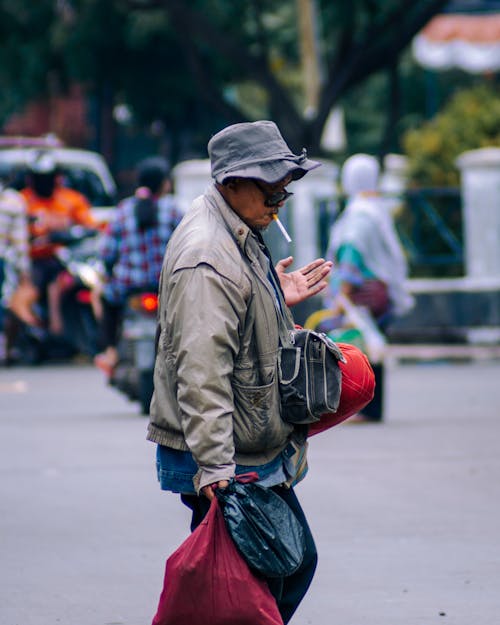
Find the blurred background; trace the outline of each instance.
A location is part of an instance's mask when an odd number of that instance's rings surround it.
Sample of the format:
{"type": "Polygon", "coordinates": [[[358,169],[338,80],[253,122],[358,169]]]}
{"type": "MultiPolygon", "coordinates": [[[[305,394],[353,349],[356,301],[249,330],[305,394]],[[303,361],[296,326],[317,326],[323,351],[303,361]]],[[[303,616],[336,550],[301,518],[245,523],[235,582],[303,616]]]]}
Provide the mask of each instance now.
{"type": "MultiPolygon", "coordinates": [[[[330,227],[344,202],[338,184],[338,170],[347,156],[360,151],[378,156],[383,167],[383,191],[400,202],[396,223],[410,263],[411,289],[419,301],[413,312],[393,328],[394,340],[427,340],[499,342],[500,221],[499,209],[500,179],[500,2],[496,0],[356,0],[350,3],[321,0],[271,1],[183,0],[50,0],[0,0],[1,172],[12,173],[9,154],[16,147],[40,144],[84,149],[102,156],[111,173],[94,172],[90,183],[81,171],[74,184],[89,195],[94,206],[111,205],[132,191],[134,166],[141,158],[154,154],[166,157],[174,168],[175,191],[183,209],[209,182],[206,147],[209,137],[229,123],[266,118],[275,120],[293,151],[306,146],[310,155],[325,161],[321,173],[298,188],[284,220],[294,240],[291,250],[279,236],[269,242],[275,256],[293,253],[298,264],[326,251],[330,227]]],[[[317,303],[309,302],[299,317],[304,318],[317,303]]]]}
{"type": "Polygon", "coordinates": [[[416,182],[456,185],[458,177],[448,170],[453,148],[460,150],[498,143],[498,111],[492,110],[498,86],[498,14],[500,3],[494,0],[359,1],[348,4],[313,0],[278,2],[200,0],[187,3],[174,0],[41,0],[37,3],[0,1],[2,32],[0,121],[3,136],[55,134],[66,145],[91,149],[103,153],[119,183],[127,181],[127,172],[143,155],[158,151],[174,162],[195,157],[205,158],[207,138],[226,124],[253,119],[273,118],[295,151],[306,145],[310,153],[339,159],[359,150],[383,156],[390,152],[408,153],[414,162],[416,182]],[[443,111],[451,117],[467,113],[470,131],[456,138],[455,145],[438,146],[445,161],[441,173],[417,161],[437,150],[438,136],[429,136],[419,147],[411,129],[427,129],[427,122],[443,111]],[[475,121],[474,94],[486,105],[481,120],[475,121]],[[449,110],[451,100],[461,91],[468,102],[449,110]],[[469,55],[484,55],[483,62],[466,62],[469,55]],[[460,42],[469,44],[469,54],[459,51],[460,42]]]}
{"type": "MultiPolygon", "coordinates": [[[[29,151],[36,147],[52,152],[67,184],[87,196],[100,227],[113,217],[118,202],[133,193],[137,163],[146,156],[163,156],[172,166],[173,201],[182,213],[211,180],[206,145],[211,136],[229,123],[274,119],[292,149],[321,160],[324,165],[290,187],[295,193],[279,216],[292,238],[290,246],[272,224],[266,234],[275,259],[293,254],[295,268],[326,252],[331,229],[346,204],[338,174],[347,157],[361,151],[377,157],[382,168],[381,191],[391,208],[409,266],[408,286],[416,306],[387,329],[385,416],[381,425],[339,426],[331,436],[315,437],[310,448],[311,475],[301,488],[321,554],[317,578],[295,624],[328,623],[498,625],[499,417],[500,295],[500,0],[0,0],[0,180],[19,190],[24,184],[29,151]]],[[[68,297],[63,300],[65,335],[54,337],[23,320],[11,362],[0,330],[0,624],[61,623],[131,625],[150,622],[161,588],[165,559],[186,536],[188,522],[175,498],[162,496],[156,483],[154,449],[145,439],[145,420],[151,391],[156,315],[150,293],[133,308],[123,346],[124,374],[114,385],[91,363],[99,348],[92,290],[101,259],[94,239],[78,234],[62,257],[68,297]]],[[[300,324],[325,305],[321,298],[312,298],[293,311],[300,324]]],[[[4,229],[0,210],[0,245],[4,229]]]]}

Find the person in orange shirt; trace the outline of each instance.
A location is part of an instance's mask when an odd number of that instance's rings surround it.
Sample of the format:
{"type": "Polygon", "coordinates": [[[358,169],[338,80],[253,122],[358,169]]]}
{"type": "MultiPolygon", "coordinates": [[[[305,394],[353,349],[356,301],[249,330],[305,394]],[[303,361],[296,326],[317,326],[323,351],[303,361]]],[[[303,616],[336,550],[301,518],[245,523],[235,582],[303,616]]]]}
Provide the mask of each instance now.
{"type": "Polygon", "coordinates": [[[91,228],[97,227],[90,210],[90,204],[81,193],[63,186],[61,174],[56,161],[50,151],[35,151],[28,162],[27,187],[20,191],[26,202],[30,237],[30,253],[32,264],[32,279],[42,298],[46,297],[49,315],[49,330],[58,335],[62,330],[62,321],[60,307],[61,288],[56,280],[62,269],[55,252],[60,245],[51,241],[51,234],[63,231],[74,225],[80,225],[91,228]]]}

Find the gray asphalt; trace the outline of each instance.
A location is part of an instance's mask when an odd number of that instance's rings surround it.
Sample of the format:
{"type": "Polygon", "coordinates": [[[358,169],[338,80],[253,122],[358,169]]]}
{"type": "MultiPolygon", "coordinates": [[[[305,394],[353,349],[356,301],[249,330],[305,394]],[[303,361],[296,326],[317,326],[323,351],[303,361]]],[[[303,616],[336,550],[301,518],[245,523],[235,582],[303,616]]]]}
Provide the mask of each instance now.
{"type": "MultiPolygon", "coordinates": [[[[379,425],[345,424],[311,439],[309,475],[297,490],[310,521],[320,554],[318,571],[310,591],[293,620],[294,625],[499,625],[500,600],[500,363],[496,361],[471,364],[392,364],[388,373],[386,421],[379,425]]],[[[100,373],[89,366],[52,367],[0,370],[0,625],[149,625],[159,596],[166,557],[187,537],[188,515],[175,496],[160,492],[154,477],[154,446],[145,441],[146,420],[138,415],[138,408],[105,386],[100,373]]]]}

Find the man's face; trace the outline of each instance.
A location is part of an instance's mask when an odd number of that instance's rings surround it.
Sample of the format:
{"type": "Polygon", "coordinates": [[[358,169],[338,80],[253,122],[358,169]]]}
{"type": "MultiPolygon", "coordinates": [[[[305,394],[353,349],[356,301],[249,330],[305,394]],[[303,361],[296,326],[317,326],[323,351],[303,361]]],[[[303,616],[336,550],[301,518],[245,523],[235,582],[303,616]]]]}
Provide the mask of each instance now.
{"type": "Polygon", "coordinates": [[[231,182],[228,189],[229,193],[225,196],[232,208],[248,226],[259,231],[267,228],[273,219],[273,215],[278,213],[279,209],[285,204],[286,196],[275,204],[274,203],[280,196],[274,194],[286,193],[285,186],[292,181],[292,176],[288,176],[282,180],[275,183],[271,184],[258,180],[239,178],[231,182]],[[267,205],[272,202],[272,206],[267,205]]]}

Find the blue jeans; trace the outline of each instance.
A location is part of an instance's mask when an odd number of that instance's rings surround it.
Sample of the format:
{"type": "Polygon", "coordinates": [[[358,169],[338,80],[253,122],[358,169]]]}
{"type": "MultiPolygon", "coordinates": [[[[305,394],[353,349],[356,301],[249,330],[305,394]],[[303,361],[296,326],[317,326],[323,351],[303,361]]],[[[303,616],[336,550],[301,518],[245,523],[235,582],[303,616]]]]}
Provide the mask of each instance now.
{"type": "MultiPolygon", "coordinates": [[[[193,478],[197,471],[198,467],[191,453],[187,451],[182,451],[160,445],[158,445],[156,460],[157,474],[162,490],[186,494],[195,494],[193,478]]],[[[286,464],[288,460],[295,451],[291,443],[274,459],[262,465],[254,466],[236,465],[236,474],[251,472],[258,473],[260,484],[266,487],[274,486],[287,480],[286,464]]]]}

